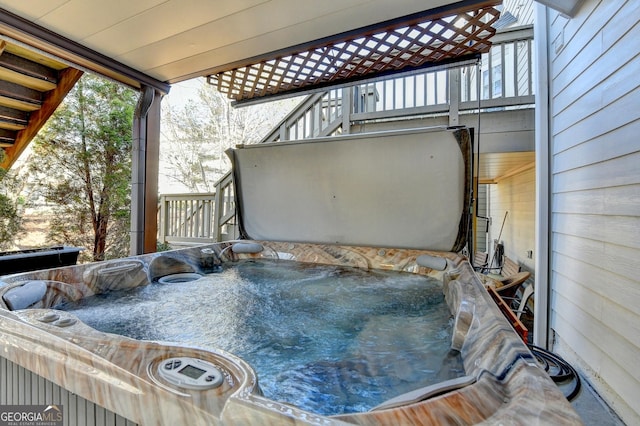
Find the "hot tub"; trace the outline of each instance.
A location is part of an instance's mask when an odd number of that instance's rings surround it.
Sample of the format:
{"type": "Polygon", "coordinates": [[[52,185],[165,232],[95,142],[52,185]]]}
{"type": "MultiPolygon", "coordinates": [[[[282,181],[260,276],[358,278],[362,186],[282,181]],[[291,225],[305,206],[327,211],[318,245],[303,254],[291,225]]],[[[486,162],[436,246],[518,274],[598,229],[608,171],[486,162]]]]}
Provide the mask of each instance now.
{"type": "Polygon", "coordinates": [[[84,400],[75,404],[73,416],[82,416],[86,424],[93,424],[85,417],[102,410],[139,424],[280,424],[293,421],[303,424],[524,424],[580,424],[580,419],[546,373],[536,365],[534,358],[492,302],[467,261],[456,254],[420,250],[257,241],[224,243],[114,261],[21,274],[3,278],[0,336],[3,404],[24,403],[62,404],[69,413],[71,405],[55,395],[76,395],[84,400]],[[69,312],[50,309],[63,302],[142,286],[159,285],[160,278],[180,274],[209,275],[220,265],[209,262],[213,255],[225,268],[248,259],[283,259],[287,261],[343,266],[365,270],[395,271],[428,276],[440,281],[453,321],[451,348],[461,354],[464,366],[464,377],[429,386],[399,395],[369,411],[324,416],[263,396],[258,384],[260,380],[250,364],[233,354],[211,347],[184,346],[170,343],[136,340],[91,329],[69,312]],[[166,364],[176,360],[194,368],[193,372],[212,371],[219,386],[198,388],[198,384],[180,383],[158,373],[166,364]],[[43,296],[25,288],[23,297],[7,297],[26,286],[46,288],[43,296]],[[60,390],[50,392],[50,401],[38,401],[38,395],[46,395],[47,386],[60,390]],[[14,311],[7,310],[6,299],[14,300],[14,311]]]}
{"type": "MultiPolygon", "coordinates": [[[[471,132],[466,128],[444,129],[440,128],[328,138],[309,141],[240,147],[229,152],[234,168],[235,201],[241,240],[99,263],[1,277],[4,308],[0,313],[0,404],[61,404],[79,424],[113,424],[128,421],[143,424],[257,424],[461,425],[472,424],[581,424],[577,414],[498,310],[466,259],[459,254],[469,237],[471,202],[471,132]],[[157,286],[181,286],[249,261],[262,259],[352,268],[377,275],[383,270],[437,280],[448,309],[444,314],[451,321],[447,345],[460,358],[464,372],[433,383],[415,381],[415,387],[384,394],[386,384],[375,384],[364,392],[366,409],[345,409],[332,414],[310,410],[293,400],[270,399],[260,387],[261,376],[245,358],[211,344],[146,340],[105,333],[86,325],[71,312],[51,309],[59,304],[117,292],[122,295],[157,286]],[[386,395],[382,401],[366,401],[366,393],[386,395]]],[[[404,349],[389,349],[386,359],[394,376],[401,376],[404,349]]],[[[198,304],[215,308],[222,301],[201,295],[170,310],[185,311],[198,304]]],[[[420,340],[402,320],[390,328],[406,340],[420,340]]],[[[234,328],[242,339],[242,328],[225,325],[223,316],[210,327],[234,328]]],[[[239,310],[250,311],[236,297],[226,297],[239,310]]],[[[355,297],[337,302],[349,307],[362,303],[355,297]]],[[[418,374],[422,365],[407,365],[408,376],[418,374]]],[[[347,389],[354,387],[344,374],[337,383],[347,389]]],[[[257,349],[250,355],[271,356],[269,348],[257,349]]],[[[308,307],[312,311],[326,303],[322,296],[308,307]]],[[[146,315],[160,316],[162,312],[151,304],[146,315]]],[[[375,324],[365,333],[375,340],[375,324]]],[[[311,370],[328,364],[309,363],[311,370]]],[[[369,364],[359,362],[355,368],[367,369],[369,364]]]]}

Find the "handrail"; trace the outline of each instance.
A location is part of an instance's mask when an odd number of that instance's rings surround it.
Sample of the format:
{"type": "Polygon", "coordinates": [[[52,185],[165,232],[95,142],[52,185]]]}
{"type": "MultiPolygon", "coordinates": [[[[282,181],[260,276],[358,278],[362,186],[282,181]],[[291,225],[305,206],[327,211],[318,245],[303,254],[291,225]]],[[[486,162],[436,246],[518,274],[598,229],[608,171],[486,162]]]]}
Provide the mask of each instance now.
{"type": "Polygon", "coordinates": [[[343,100],[346,98],[342,92],[346,89],[333,89],[326,92],[309,95],[296,109],[281,121],[277,127],[273,129],[271,133],[264,137],[261,143],[275,142],[287,140],[296,140],[327,136],[333,135],[340,127],[342,123],[343,109],[343,100]]]}

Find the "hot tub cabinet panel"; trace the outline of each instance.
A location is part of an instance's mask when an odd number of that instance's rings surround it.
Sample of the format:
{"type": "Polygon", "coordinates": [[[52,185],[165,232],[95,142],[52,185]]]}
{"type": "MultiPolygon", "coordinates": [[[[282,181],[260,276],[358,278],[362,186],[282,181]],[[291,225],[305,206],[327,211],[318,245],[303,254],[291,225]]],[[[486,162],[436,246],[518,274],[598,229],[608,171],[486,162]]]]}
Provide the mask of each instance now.
{"type": "MultiPolygon", "coordinates": [[[[230,242],[141,256],[100,264],[82,265],[2,277],[1,295],[27,281],[40,280],[46,284],[46,295],[23,310],[0,309],[0,350],[2,365],[16,365],[33,375],[51,382],[132,422],[143,424],[235,425],[330,424],[384,425],[389,424],[457,424],[541,424],[558,425],[581,424],[580,418],[545,372],[537,366],[534,358],[492,302],[467,261],[456,254],[408,249],[390,249],[280,242],[230,242]],[[96,331],[82,323],[69,313],[50,309],[56,303],[105,292],[129,286],[123,276],[135,281],[136,285],[146,285],[172,273],[204,274],[224,263],[247,258],[269,258],[410,272],[432,276],[442,280],[446,300],[455,321],[451,347],[461,352],[466,373],[473,383],[420,401],[402,403],[392,408],[326,417],[262,397],[255,372],[241,359],[224,351],[137,340],[96,331]],[[222,386],[207,390],[195,390],[173,386],[157,374],[159,364],[171,358],[186,356],[202,359],[219,369],[224,375],[222,386]],[[99,274],[99,266],[108,268],[99,274]]],[[[3,392],[16,392],[22,388],[16,379],[3,374],[0,385],[3,392]]],[[[21,401],[29,404],[30,395],[23,395],[21,401]]]]}
{"type": "Polygon", "coordinates": [[[79,253],[84,248],[60,246],[46,248],[30,249],[16,251],[0,252],[0,274],[10,274],[29,271],[67,266],[76,264],[79,253]]]}

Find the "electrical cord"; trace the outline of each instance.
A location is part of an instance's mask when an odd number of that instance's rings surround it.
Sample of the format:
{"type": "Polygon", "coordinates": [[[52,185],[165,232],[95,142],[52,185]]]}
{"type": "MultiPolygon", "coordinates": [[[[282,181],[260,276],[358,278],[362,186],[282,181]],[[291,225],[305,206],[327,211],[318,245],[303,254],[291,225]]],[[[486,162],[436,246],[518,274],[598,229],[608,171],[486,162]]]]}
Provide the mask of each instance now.
{"type": "Polygon", "coordinates": [[[539,364],[549,375],[555,383],[559,385],[567,382],[574,383],[572,390],[564,395],[570,401],[577,396],[581,387],[581,381],[579,376],[575,369],[572,366],[559,356],[540,347],[530,344],[527,345],[539,364]]]}

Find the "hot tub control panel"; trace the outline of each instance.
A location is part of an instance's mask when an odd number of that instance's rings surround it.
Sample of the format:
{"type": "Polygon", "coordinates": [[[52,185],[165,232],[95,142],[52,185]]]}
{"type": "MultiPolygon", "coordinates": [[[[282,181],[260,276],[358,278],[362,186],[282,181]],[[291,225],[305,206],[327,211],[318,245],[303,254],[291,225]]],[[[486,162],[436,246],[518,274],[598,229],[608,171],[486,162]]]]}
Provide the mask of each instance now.
{"type": "Polygon", "coordinates": [[[189,357],[176,357],[163,360],[158,367],[158,374],[171,384],[185,388],[197,390],[206,390],[220,386],[223,382],[224,378],[222,372],[212,364],[206,361],[200,359],[189,357]]]}

